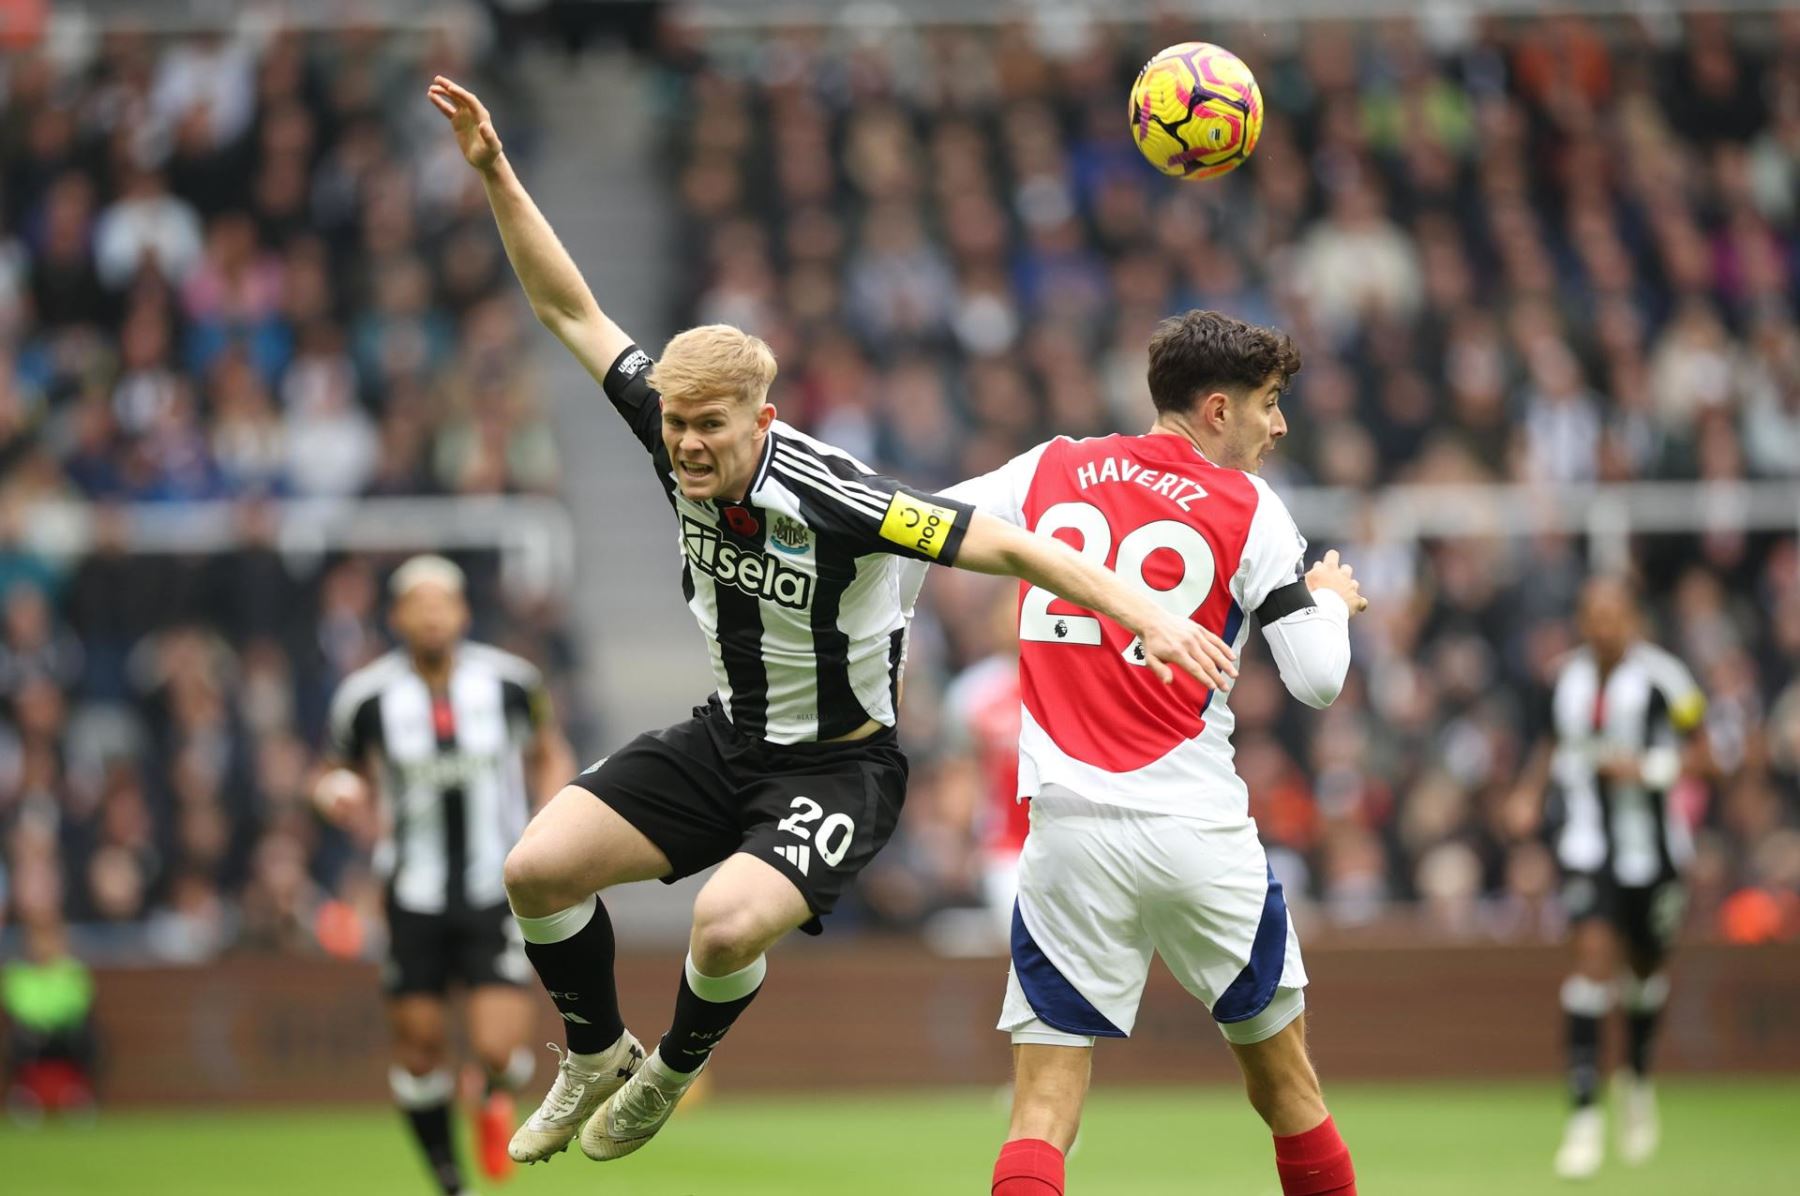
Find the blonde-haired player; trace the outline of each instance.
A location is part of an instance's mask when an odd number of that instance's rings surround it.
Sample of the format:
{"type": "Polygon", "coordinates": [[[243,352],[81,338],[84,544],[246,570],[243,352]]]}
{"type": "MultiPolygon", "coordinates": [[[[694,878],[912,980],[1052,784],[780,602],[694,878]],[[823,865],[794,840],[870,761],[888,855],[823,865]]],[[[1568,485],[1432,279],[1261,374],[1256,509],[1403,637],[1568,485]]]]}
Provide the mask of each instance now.
{"type": "Polygon", "coordinates": [[[910,607],[900,598],[900,558],[1020,576],[1116,618],[1142,634],[1152,669],[1168,680],[1180,669],[1211,685],[1223,684],[1231,659],[1223,645],[1060,545],[873,473],[854,457],[780,422],[768,398],[776,363],[764,342],[728,325],[693,329],[673,339],[655,364],[605,315],[507,162],[486,111],[472,94],[440,76],[428,92],[483,182],[510,260],[538,317],[589,371],[645,449],[677,523],[685,598],[708,643],[717,690],[689,721],[635,738],[565,787],[534,821],[507,861],[507,891],[534,965],[567,1025],[568,1049],[550,1093],[512,1140],[513,1158],[535,1162],[563,1149],[578,1133],[583,1153],[603,1161],[634,1152],[656,1134],[763,981],[766,951],[797,927],[812,931],[896,828],[908,767],[893,730],[910,607]],[[613,978],[613,933],[598,891],[629,881],[687,876],[718,864],[695,903],[690,948],[669,1030],[647,1057],[622,1023],[613,978]]]}

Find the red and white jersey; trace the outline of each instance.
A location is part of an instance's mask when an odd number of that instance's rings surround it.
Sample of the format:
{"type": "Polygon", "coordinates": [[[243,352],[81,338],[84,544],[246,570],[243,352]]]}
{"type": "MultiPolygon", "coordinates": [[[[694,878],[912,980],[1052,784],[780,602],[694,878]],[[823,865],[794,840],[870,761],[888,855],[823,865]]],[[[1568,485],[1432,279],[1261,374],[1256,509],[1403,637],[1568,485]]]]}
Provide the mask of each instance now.
{"type": "Polygon", "coordinates": [[[945,693],[944,708],[952,742],[974,756],[982,780],[981,843],[985,855],[1016,861],[1029,831],[1029,807],[1017,800],[1021,709],[1018,662],[1010,656],[995,655],[973,664],[954,680],[945,693]]]}
{"type": "MultiPolygon", "coordinates": [[[[1057,438],[946,492],[997,518],[1062,539],[1086,557],[1147,588],[1164,607],[1217,633],[1240,654],[1248,635],[1246,612],[1257,612],[1272,593],[1301,579],[1305,542],[1284,505],[1265,482],[1251,474],[1214,465],[1181,435],[1149,434],[1076,440],[1057,438]]],[[[1227,824],[1247,819],[1247,788],[1234,770],[1228,692],[1213,693],[1183,672],[1166,687],[1145,664],[1134,636],[1109,619],[1066,603],[1043,589],[1021,583],[1019,795],[1033,797],[1044,785],[1061,785],[1091,800],[1227,824]]]]}

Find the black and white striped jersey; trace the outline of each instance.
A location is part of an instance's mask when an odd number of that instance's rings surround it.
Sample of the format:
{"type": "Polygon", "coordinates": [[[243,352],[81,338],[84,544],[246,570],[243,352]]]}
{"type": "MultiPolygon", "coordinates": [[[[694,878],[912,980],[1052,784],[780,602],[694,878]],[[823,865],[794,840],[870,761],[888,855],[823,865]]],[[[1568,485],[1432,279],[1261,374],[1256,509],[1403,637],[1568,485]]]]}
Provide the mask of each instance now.
{"type": "Polygon", "coordinates": [[[530,802],[523,748],[553,716],[540,672],[525,660],[490,646],[466,642],[457,646],[447,690],[434,694],[403,650],[388,653],[346,678],[332,698],[328,727],[330,751],[345,762],[370,765],[381,796],[382,831],[374,862],[400,908],[426,914],[492,906],[505,900],[502,863],[529,820],[530,802]]]}
{"type": "Polygon", "coordinates": [[[607,373],[603,389],[648,452],[677,519],[684,595],[707,641],[719,697],[734,726],[745,736],[783,744],[838,738],[868,722],[894,725],[911,594],[902,595],[900,558],[952,563],[973,514],[967,505],[909,488],[874,472],[855,458],[776,420],[766,435],[760,466],[743,501],[691,501],[682,495],[662,435],[660,395],[648,384],[649,357],[634,345],[623,353],[607,373]]]}
{"type": "Polygon", "coordinates": [[[1680,773],[1680,738],[1700,725],[1706,701],[1686,666],[1665,650],[1640,640],[1603,676],[1590,649],[1575,651],[1559,671],[1550,700],[1550,720],[1555,739],[1551,777],[1563,801],[1565,815],[1557,846],[1561,864],[1572,871],[1609,873],[1620,885],[1648,887],[1674,874],[1692,853],[1687,826],[1669,809],[1668,792],[1680,773]],[[1628,783],[1601,777],[1597,766],[1615,756],[1637,761],[1642,783],[1628,783]]]}

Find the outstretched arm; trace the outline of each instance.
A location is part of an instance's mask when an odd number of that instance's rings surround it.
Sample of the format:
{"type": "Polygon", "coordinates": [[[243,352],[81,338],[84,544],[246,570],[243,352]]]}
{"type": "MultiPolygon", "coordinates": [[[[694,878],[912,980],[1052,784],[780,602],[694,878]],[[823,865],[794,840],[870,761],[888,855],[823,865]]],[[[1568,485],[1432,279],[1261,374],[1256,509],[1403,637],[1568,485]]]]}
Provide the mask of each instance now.
{"type": "Polygon", "coordinates": [[[985,573],[1016,576],[1079,606],[1105,614],[1140,637],[1150,668],[1164,684],[1172,682],[1177,667],[1216,691],[1227,688],[1236,675],[1235,654],[1217,635],[1186,619],[1176,617],[1108,569],[1091,562],[1052,536],[1030,532],[988,515],[975,512],[953,563],[958,567],[985,573]]]}
{"type": "MultiPolygon", "coordinates": [[[[778,448],[771,467],[775,475],[801,498],[811,522],[867,552],[878,551],[979,572],[1020,578],[1079,606],[1107,615],[1139,637],[1147,666],[1165,685],[1172,682],[1178,668],[1213,690],[1225,689],[1236,674],[1235,653],[1217,635],[1163,609],[1144,592],[1051,536],[1037,534],[976,509],[956,497],[923,494],[886,477],[870,474],[843,454],[789,452],[778,448]]],[[[915,571],[901,577],[901,600],[909,614],[922,579],[915,571]]],[[[974,490],[963,490],[965,496],[978,497],[974,490]]],[[[1036,461],[1036,451],[1021,460],[1036,461]]]]}
{"type": "Polygon", "coordinates": [[[442,75],[436,77],[427,92],[429,100],[449,121],[465,159],[479,172],[510,262],[538,319],[566,346],[596,381],[603,383],[608,369],[633,342],[601,309],[574,262],[511,168],[487,110],[475,95],[442,75]]]}

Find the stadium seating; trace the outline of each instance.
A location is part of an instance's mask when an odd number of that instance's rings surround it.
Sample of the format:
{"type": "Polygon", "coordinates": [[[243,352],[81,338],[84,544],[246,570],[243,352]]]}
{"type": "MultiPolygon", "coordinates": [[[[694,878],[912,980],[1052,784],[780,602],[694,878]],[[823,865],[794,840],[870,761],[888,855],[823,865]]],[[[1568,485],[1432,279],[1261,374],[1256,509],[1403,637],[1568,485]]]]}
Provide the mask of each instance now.
{"type": "MultiPolygon", "coordinates": [[[[666,38],[651,91],[667,133],[665,186],[683,221],[674,326],[724,319],[766,336],[780,357],[783,415],[913,482],[947,485],[1053,433],[1102,434],[1148,423],[1143,343],[1162,314],[1202,305],[1291,329],[1308,361],[1288,403],[1293,432],[1267,471],[1277,487],[1797,478],[1800,459],[1800,23],[1788,13],[1756,41],[1741,18],[1691,17],[1679,43],[1632,23],[1497,21],[1429,45],[1411,25],[1315,26],[1233,42],[1261,78],[1271,114],[1253,163],[1225,179],[1184,186],[1150,172],[1124,135],[1123,94],[1137,63],[1185,29],[1008,25],[666,38]]],[[[523,317],[478,189],[414,90],[435,69],[468,69],[448,42],[350,32],[248,38],[107,34],[72,56],[9,54],[0,67],[0,923],[54,907],[81,923],[83,951],[200,960],[230,948],[368,953],[380,903],[354,844],[321,829],[299,794],[333,684],[380,647],[381,558],[331,555],[305,565],[273,548],[268,499],[557,492],[557,449],[523,361],[523,317]],[[118,503],[235,503],[239,546],[209,556],[127,554],[118,503]],[[76,563],[34,549],[33,515],[63,497],[95,503],[94,552],[76,563]]],[[[1299,718],[1256,649],[1236,697],[1238,760],[1297,910],[1344,928],[1406,914],[1451,937],[1540,938],[1558,932],[1553,865],[1512,791],[1587,558],[1580,538],[1392,539],[1371,525],[1341,546],[1375,605],[1357,625],[1355,679],[1329,714],[1299,718]]],[[[1700,828],[1694,918],[1731,938],[1800,934],[1800,552],[1791,533],[1643,537],[1637,545],[1660,639],[1690,662],[1712,698],[1711,729],[1726,779],[1679,791],[1700,828]]],[[[866,876],[858,907],[865,922],[906,927],[976,898],[977,782],[944,735],[942,690],[992,647],[991,585],[955,576],[935,581],[911,658],[905,732],[917,761],[903,832],[866,876]]],[[[469,560],[490,634],[548,667],[570,714],[570,637],[554,611],[514,605],[480,558],[469,560]]]]}
{"type": "MultiPolygon", "coordinates": [[[[352,843],[322,829],[300,794],[334,683],[384,647],[380,583],[391,560],[333,553],[311,562],[275,550],[270,500],[555,492],[559,461],[522,353],[524,322],[480,189],[418,95],[431,71],[461,66],[453,45],[437,36],[372,36],[357,31],[203,36],[103,35],[72,58],[20,52],[0,64],[0,608],[0,923],[59,907],[80,924],[84,952],[199,960],[228,948],[373,950],[380,901],[352,843]],[[181,506],[220,500],[236,505],[237,547],[205,556],[126,553],[123,504],[181,506]],[[31,522],[64,497],[95,503],[94,552],[70,561],[36,551],[31,522]]],[[[559,618],[509,602],[485,553],[469,557],[483,632],[545,664],[564,696],[570,660],[559,618]]]]}

